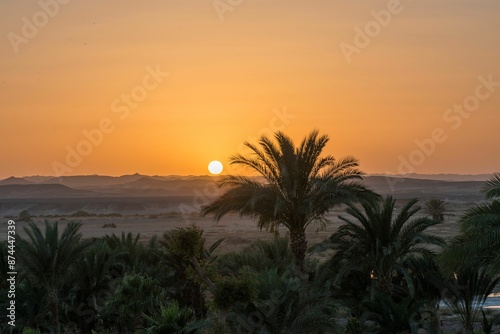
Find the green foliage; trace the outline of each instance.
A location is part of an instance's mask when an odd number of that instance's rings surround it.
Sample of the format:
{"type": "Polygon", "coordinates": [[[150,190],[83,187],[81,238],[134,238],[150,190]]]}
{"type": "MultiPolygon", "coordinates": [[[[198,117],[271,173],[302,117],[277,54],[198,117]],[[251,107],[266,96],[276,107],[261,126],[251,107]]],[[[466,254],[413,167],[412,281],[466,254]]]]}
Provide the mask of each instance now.
{"type": "Polygon", "coordinates": [[[358,318],[353,317],[349,317],[347,320],[347,323],[345,329],[345,334],[363,334],[363,326],[362,321],[358,318]]]}
{"type": "Polygon", "coordinates": [[[24,228],[27,238],[18,238],[17,245],[19,250],[18,255],[18,260],[27,280],[42,287],[47,294],[49,308],[52,324],[52,329],[58,334],[60,330],[59,321],[59,294],[62,287],[67,281],[71,267],[74,263],[82,254],[85,248],[90,244],[82,240],[82,236],[79,230],[82,224],[73,222],[68,224],[61,235],[59,235],[58,223],[50,223],[45,221],[45,230],[44,234],[36,224],[30,223],[28,228],[24,228]]]}
{"type": "Polygon", "coordinates": [[[111,251],[103,240],[98,240],[88,248],[84,252],[82,257],[76,260],[70,271],[70,277],[63,292],[71,297],[64,301],[67,303],[66,318],[76,324],[82,332],[87,333],[96,327],[99,318],[98,314],[107,297],[111,294],[114,279],[119,278],[120,274],[113,269],[116,259],[116,253],[111,251]]]}
{"type": "Polygon", "coordinates": [[[406,297],[400,300],[396,300],[391,296],[384,293],[376,292],[372,299],[364,302],[367,311],[364,313],[363,318],[367,320],[371,320],[376,322],[376,326],[375,333],[388,334],[411,333],[413,325],[418,319],[420,314],[420,310],[424,305],[424,301],[416,299],[410,297],[406,297]]]}
{"type": "Polygon", "coordinates": [[[111,324],[118,326],[118,329],[123,330],[124,329],[135,330],[143,326],[145,321],[144,314],[148,315],[153,313],[160,308],[165,296],[164,291],[158,286],[156,281],[150,277],[145,277],[135,273],[131,273],[126,275],[119,281],[113,294],[106,302],[102,310],[103,318],[111,324]]]}
{"type": "Polygon", "coordinates": [[[216,287],[213,299],[217,308],[225,311],[230,309],[234,304],[239,303],[245,304],[248,303],[254,299],[256,294],[256,281],[254,276],[248,268],[244,268],[239,272],[237,276],[227,276],[219,278],[216,282],[216,287]]]}
{"type": "Polygon", "coordinates": [[[323,289],[314,289],[312,284],[307,286],[302,279],[294,276],[290,271],[280,276],[276,270],[269,270],[258,275],[257,295],[255,300],[245,304],[235,304],[227,316],[227,322],[231,328],[232,332],[257,333],[337,333],[338,329],[334,319],[334,315],[336,308],[328,292],[323,289]]]}
{"type": "Polygon", "coordinates": [[[39,329],[43,332],[51,332],[51,315],[48,311],[49,304],[47,288],[24,278],[18,285],[16,292],[16,323],[18,327],[27,326],[39,329]]]}
{"type": "Polygon", "coordinates": [[[476,205],[467,211],[461,218],[461,233],[449,241],[449,245],[440,256],[444,267],[450,272],[468,268],[473,268],[486,270],[493,274],[500,272],[500,237],[500,174],[495,174],[486,184],[483,190],[487,198],[493,201],[484,204],[476,205]]]}
{"type": "Polygon", "coordinates": [[[256,272],[263,272],[274,268],[278,270],[278,273],[283,274],[293,266],[294,259],[289,244],[289,239],[286,237],[276,237],[271,241],[257,240],[240,252],[233,252],[225,254],[219,257],[217,261],[219,273],[229,275],[238,271],[244,267],[250,267],[256,272]]]}
{"type": "Polygon", "coordinates": [[[171,252],[175,255],[179,256],[186,260],[196,258],[200,258],[203,254],[205,238],[202,238],[203,231],[195,226],[191,226],[186,228],[178,228],[169,233],[164,236],[165,239],[169,239],[169,248],[171,252]]]}
{"type": "Polygon", "coordinates": [[[103,239],[109,249],[115,253],[116,263],[115,269],[122,271],[123,273],[128,272],[141,272],[144,266],[143,258],[145,251],[144,245],[139,242],[140,238],[140,234],[139,233],[134,236],[131,232],[126,233],[122,232],[120,236],[114,234],[110,235],[106,235],[103,239]]]}
{"type": "Polygon", "coordinates": [[[173,302],[167,305],[162,305],[150,315],[144,315],[146,322],[146,327],[145,334],[186,334],[195,333],[206,324],[203,322],[194,320],[194,314],[192,310],[180,308],[177,302],[173,302]]]}

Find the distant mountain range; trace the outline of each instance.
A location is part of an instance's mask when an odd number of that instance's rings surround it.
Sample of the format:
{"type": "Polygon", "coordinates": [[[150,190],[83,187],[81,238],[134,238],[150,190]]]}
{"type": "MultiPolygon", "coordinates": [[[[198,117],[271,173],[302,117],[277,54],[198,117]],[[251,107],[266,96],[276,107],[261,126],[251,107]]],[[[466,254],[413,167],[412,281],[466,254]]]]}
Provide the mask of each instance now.
{"type": "Polygon", "coordinates": [[[406,178],[419,179],[431,180],[450,181],[484,181],[488,180],[491,176],[491,174],[447,174],[443,173],[439,174],[423,174],[410,173],[401,175],[387,174],[367,174],[370,176],[398,177],[406,178]]]}
{"type": "MultiPolygon", "coordinates": [[[[127,214],[162,213],[183,210],[187,212],[196,212],[200,206],[223,192],[216,186],[221,177],[213,176],[150,176],[136,174],[117,177],[93,175],[85,176],[68,176],[57,178],[40,176],[19,178],[11,177],[0,181],[0,216],[16,216],[24,209],[35,215],[50,215],[71,214],[81,210],[98,214],[120,213],[127,214]]],[[[369,175],[364,177],[364,184],[382,195],[391,195],[395,198],[404,200],[412,198],[418,198],[423,201],[433,198],[437,198],[462,205],[466,205],[485,200],[480,191],[487,176],[482,177],[478,180],[471,176],[466,176],[460,181],[454,180],[457,176],[449,175],[443,176],[449,180],[411,178],[380,175],[369,175]]]]}
{"type": "MultiPolygon", "coordinates": [[[[151,197],[174,196],[194,196],[198,193],[210,195],[215,193],[220,176],[149,176],[136,174],[117,177],[96,175],[53,177],[45,177],[41,176],[20,178],[12,177],[0,181],[0,199],[31,198],[122,197],[151,197]]],[[[480,190],[484,180],[488,179],[491,175],[458,175],[450,174],[428,175],[415,175],[410,176],[370,175],[364,176],[364,183],[369,187],[382,194],[390,194],[396,197],[404,198],[413,197],[433,197],[459,199],[472,196],[481,200],[480,190]]]]}
{"type": "Polygon", "coordinates": [[[59,184],[10,184],[6,185],[0,185],[0,198],[8,198],[12,199],[21,198],[57,198],[80,197],[88,197],[96,195],[96,193],[89,191],[75,189],[59,184]]]}
{"type": "Polygon", "coordinates": [[[12,177],[0,181],[0,198],[55,198],[78,197],[150,197],[173,196],[191,196],[197,188],[203,190],[206,186],[212,193],[216,186],[216,182],[220,177],[202,176],[146,176],[138,174],[117,177],[96,175],[55,177],[36,177],[37,183],[30,177],[20,178],[12,177]]]}

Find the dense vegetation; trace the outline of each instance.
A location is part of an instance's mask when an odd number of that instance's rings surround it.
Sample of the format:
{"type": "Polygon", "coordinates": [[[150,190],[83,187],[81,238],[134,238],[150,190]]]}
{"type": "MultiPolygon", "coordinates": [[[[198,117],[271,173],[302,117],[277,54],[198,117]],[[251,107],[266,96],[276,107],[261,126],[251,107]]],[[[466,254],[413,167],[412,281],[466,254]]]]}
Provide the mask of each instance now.
{"type": "MultiPolygon", "coordinates": [[[[38,333],[298,333],[440,333],[439,319],[443,301],[461,318],[464,332],[471,333],[478,329],[487,334],[498,319],[482,311],[482,303],[500,279],[500,176],[495,174],[485,186],[486,202],[467,211],[461,219],[461,233],[447,243],[431,231],[443,221],[443,203],[434,202],[427,205],[428,218],[421,216],[417,200],[412,200],[396,210],[394,198],[378,196],[362,186],[356,159],[348,158],[339,161],[329,156],[321,158],[320,154],[328,139],[314,132],[297,147],[283,134],[277,133],[277,146],[267,138],[260,140],[261,148],[247,144],[254,154],[250,157],[236,156],[232,162],[249,166],[264,175],[265,183],[257,183],[245,177],[226,177],[221,184],[227,188],[225,194],[205,208],[204,214],[215,213],[215,219],[230,211],[257,217],[259,226],[274,231],[282,225],[290,234],[269,242],[257,241],[242,251],[219,255],[217,248],[223,239],[208,247],[200,229],[194,226],[171,230],[142,244],[139,235],[125,234],[85,240],[79,231],[81,225],[74,221],[61,230],[57,222],[46,221],[44,226],[31,222],[23,238],[18,238],[16,253],[19,271],[16,292],[17,316],[15,329],[4,324],[0,332],[38,333]],[[324,216],[331,207],[345,205],[345,214],[340,217],[343,224],[328,240],[307,250],[305,227],[314,222],[327,223],[324,216]],[[325,261],[314,260],[314,253],[330,254],[325,261]]],[[[0,308],[7,309],[8,244],[0,243],[0,308]]]]}

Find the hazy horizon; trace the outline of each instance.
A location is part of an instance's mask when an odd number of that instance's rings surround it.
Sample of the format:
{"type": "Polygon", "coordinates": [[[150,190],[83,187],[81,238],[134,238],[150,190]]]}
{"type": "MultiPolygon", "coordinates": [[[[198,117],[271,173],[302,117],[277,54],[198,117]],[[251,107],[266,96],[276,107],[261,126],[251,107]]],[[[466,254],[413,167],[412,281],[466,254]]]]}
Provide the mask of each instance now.
{"type": "MultiPolygon", "coordinates": [[[[379,173],[363,173],[364,177],[376,176],[402,178],[412,178],[426,180],[444,180],[457,178],[457,182],[461,178],[468,180],[472,179],[475,180],[485,180],[490,178],[494,174],[500,172],[496,172],[492,173],[470,174],[439,173],[432,174],[418,173],[395,174],[379,173]]],[[[85,174],[65,175],[61,177],[91,177],[95,176],[100,177],[106,177],[117,178],[131,176],[142,176],[148,178],[158,177],[161,178],[168,178],[177,177],[181,178],[196,177],[210,177],[217,178],[228,174],[224,173],[213,175],[209,173],[203,174],[168,174],[164,175],[150,174],[145,174],[136,172],[134,173],[129,173],[117,175],[99,174],[85,174]]],[[[20,176],[12,175],[4,178],[0,178],[0,181],[4,181],[12,178],[19,179],[32,179],[39,178],[44,179],[57,178],[59,177],[48,175],[26,175],[20,176]]],[[[259,175],[249,175],[251,176],[260,177],[259,175]]]]}
{"type": "Polygon", "coordinates": [[[492,0],[467,1],[393,0],[362,2],[320,0],[310,4],[295,0],[257,1],[151,1],[140,3],[133,1],[84,1],[41,0],[30,2],[2,1],[0,28],[4,37],[0,41],[0,133],[2,137],[0,179],[25,175],[83,175],[87,174],[124,175],[136,171],[150,175],[206,175],[209,161],[219,160],[226,166],[231,155],[241,152],[242,143],[281,129],[297,142],[314,129],[332,137],[324,152],[339,158],[349,155],[359,158],[361,170],[369,174],[449,174],[491,174],[500,170],[498,129],[500,115],[500,2],[492,0]]]}

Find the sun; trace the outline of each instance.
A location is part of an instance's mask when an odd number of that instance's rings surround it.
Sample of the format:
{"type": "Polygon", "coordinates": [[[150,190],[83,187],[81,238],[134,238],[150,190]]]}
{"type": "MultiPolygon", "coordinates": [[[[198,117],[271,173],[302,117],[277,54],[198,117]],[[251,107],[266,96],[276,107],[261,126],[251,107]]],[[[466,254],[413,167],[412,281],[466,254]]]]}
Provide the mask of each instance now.
{"type": "Polygon", "coordinates": [[[210,173],[216,175],[221,173],[223,169],[223,166],[221,162],[216,160],[212,161],[211,161],[208,166],[208,169],[210,173]]]}

